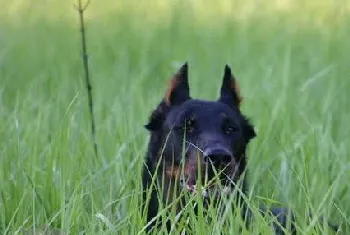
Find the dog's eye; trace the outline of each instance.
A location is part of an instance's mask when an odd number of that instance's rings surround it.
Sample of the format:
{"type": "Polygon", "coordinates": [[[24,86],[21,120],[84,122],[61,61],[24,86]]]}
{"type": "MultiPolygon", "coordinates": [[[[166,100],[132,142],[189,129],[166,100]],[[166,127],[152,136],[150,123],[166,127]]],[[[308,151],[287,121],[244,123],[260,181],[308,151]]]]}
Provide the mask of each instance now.
{"type": "Polygon", "coordinates": [[[232,126],[228,126],[224,128],[224,133],[228,135],[234,133],[232,132],[236,132],[238,129],[236,127],[232,126]]]}
{"type": "Polygon", "coordinates": [[[191,118],[192,119],[187,119],[184,126],[183,127],[184,131],[189,132],[187,133],[192,133],[195,129],[195,120],[191,118]]]}

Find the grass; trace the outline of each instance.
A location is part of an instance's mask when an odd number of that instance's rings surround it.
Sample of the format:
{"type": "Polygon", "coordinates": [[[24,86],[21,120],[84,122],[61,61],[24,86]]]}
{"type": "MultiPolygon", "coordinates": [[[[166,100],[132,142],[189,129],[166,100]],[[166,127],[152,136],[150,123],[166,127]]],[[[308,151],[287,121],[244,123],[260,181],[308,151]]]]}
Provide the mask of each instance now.
{"type": "MultiPolygon", "coordinates": [[[[348,1],[254,1],[241,2],[224,0],[214,3],[194,1],[93,1],[87,12],[87,31],[100,158],[94,159],[90,135],[87,97],[83,80],[78,24],[78,16],[73,7],[74,1],[40,1],[32,2],[15,0],[0,2],[0,135],[0,234],[21,234],[24,230],[36,233],[44,226],[73,234],[137,234],[143,229],[142,218],[138,208],[140,197],[140,174],[148,137],[144,126],[149,114],[164,94],[168,79],[183,61],[189,61],[191,93],[195,98],[216,99],[225,63],[232,66],[245,98],[243,110],[255,125],[258,135],[249,147],[249,173],[252,208],[259,204],[280,204],[291,207],[299,215],[298,230],[303,234],[331,234],[329,230],[316,222],[315,217],[322,215],[343,226],[343,234],[349,233],[350,201],[349,186],[350,178],[349,133],[350,107],[347,102],[350,89],[350,40],[350,6],[348,1]],[[310,209],[316,215],[310,221],[304,217],[310,209]]],[[[209,214],[214,220],[197,219],[190,207],[183,212],[195,230],[216,234],[223,232],[230,234],[238,233],[239,218],[231,212],[226,214],[226,221],[219,220],[215,208],[210,209],[209,214]]],[[[264,220],[258,218],[251,233],[270,229],[264,220]]],[[[180,226],[186,226],[186,221],[180,220],[180,226]]]]}

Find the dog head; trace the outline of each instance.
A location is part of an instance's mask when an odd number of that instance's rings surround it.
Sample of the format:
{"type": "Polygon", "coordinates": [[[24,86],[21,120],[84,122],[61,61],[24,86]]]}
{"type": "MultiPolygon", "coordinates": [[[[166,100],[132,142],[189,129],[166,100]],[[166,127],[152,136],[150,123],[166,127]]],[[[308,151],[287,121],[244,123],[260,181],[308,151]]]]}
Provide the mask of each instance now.
{"type": "Polygon", "coordinates": [[[215,101],[207,101],[190,98],[190,90],[188,80],[188,66],[186,62],[172,78],[163,99],[151,115],[148,124],[144,126],[151,132],[151,140],[157,147],[150,152],[154,162],[161,162],[162,172],[167,178],[178,180],[189,192],[195,192],[197,182],[213,188],[219,184],[226,186],[236,183],[244,171],[246,166],[245,150],[250,140],[255,137],[254,129],[248,121],[240,111],[241,98],[238,86],[229,66],[225,66],[219,98],[215,101]]]}

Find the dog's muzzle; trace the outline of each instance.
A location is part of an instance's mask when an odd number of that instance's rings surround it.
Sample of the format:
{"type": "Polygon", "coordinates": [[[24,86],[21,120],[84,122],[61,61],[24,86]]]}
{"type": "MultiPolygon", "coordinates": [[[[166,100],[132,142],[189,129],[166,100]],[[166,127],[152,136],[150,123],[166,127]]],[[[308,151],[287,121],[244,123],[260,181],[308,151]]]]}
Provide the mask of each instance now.
{"type": "Polygon", "coordinates": [[[231,152],[225,148],[207,148],[204,152],[203,156],[204,162],[206,162],[208,164],[212,164],[215,168],[219,170],[224,168],[231,163],[234,159],[234,158],[231,152]]]}

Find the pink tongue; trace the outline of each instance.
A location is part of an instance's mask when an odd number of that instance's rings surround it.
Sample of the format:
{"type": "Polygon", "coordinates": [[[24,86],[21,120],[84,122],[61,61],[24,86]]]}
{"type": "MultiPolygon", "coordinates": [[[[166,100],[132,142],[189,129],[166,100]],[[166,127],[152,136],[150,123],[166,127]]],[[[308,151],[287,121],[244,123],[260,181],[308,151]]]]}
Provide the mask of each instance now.
{"type": "Polygon", "coordinates": [[[194,185],[186,184],[185,186],[186,190],[188,190],[190,192],[196,192],[196,186],[194,185]]]}
{"type": "MultiPolygon", "coordinates": [[[[198,193],[196,185],[194,185],[186,184],[185,187],[187,191],[193,194],[197,194],[198,193]]],[[[205,198],[209,197],[208,196],[208,194],[207,190],[203,190],[202,192],[202,196],[205,198]]]]}

